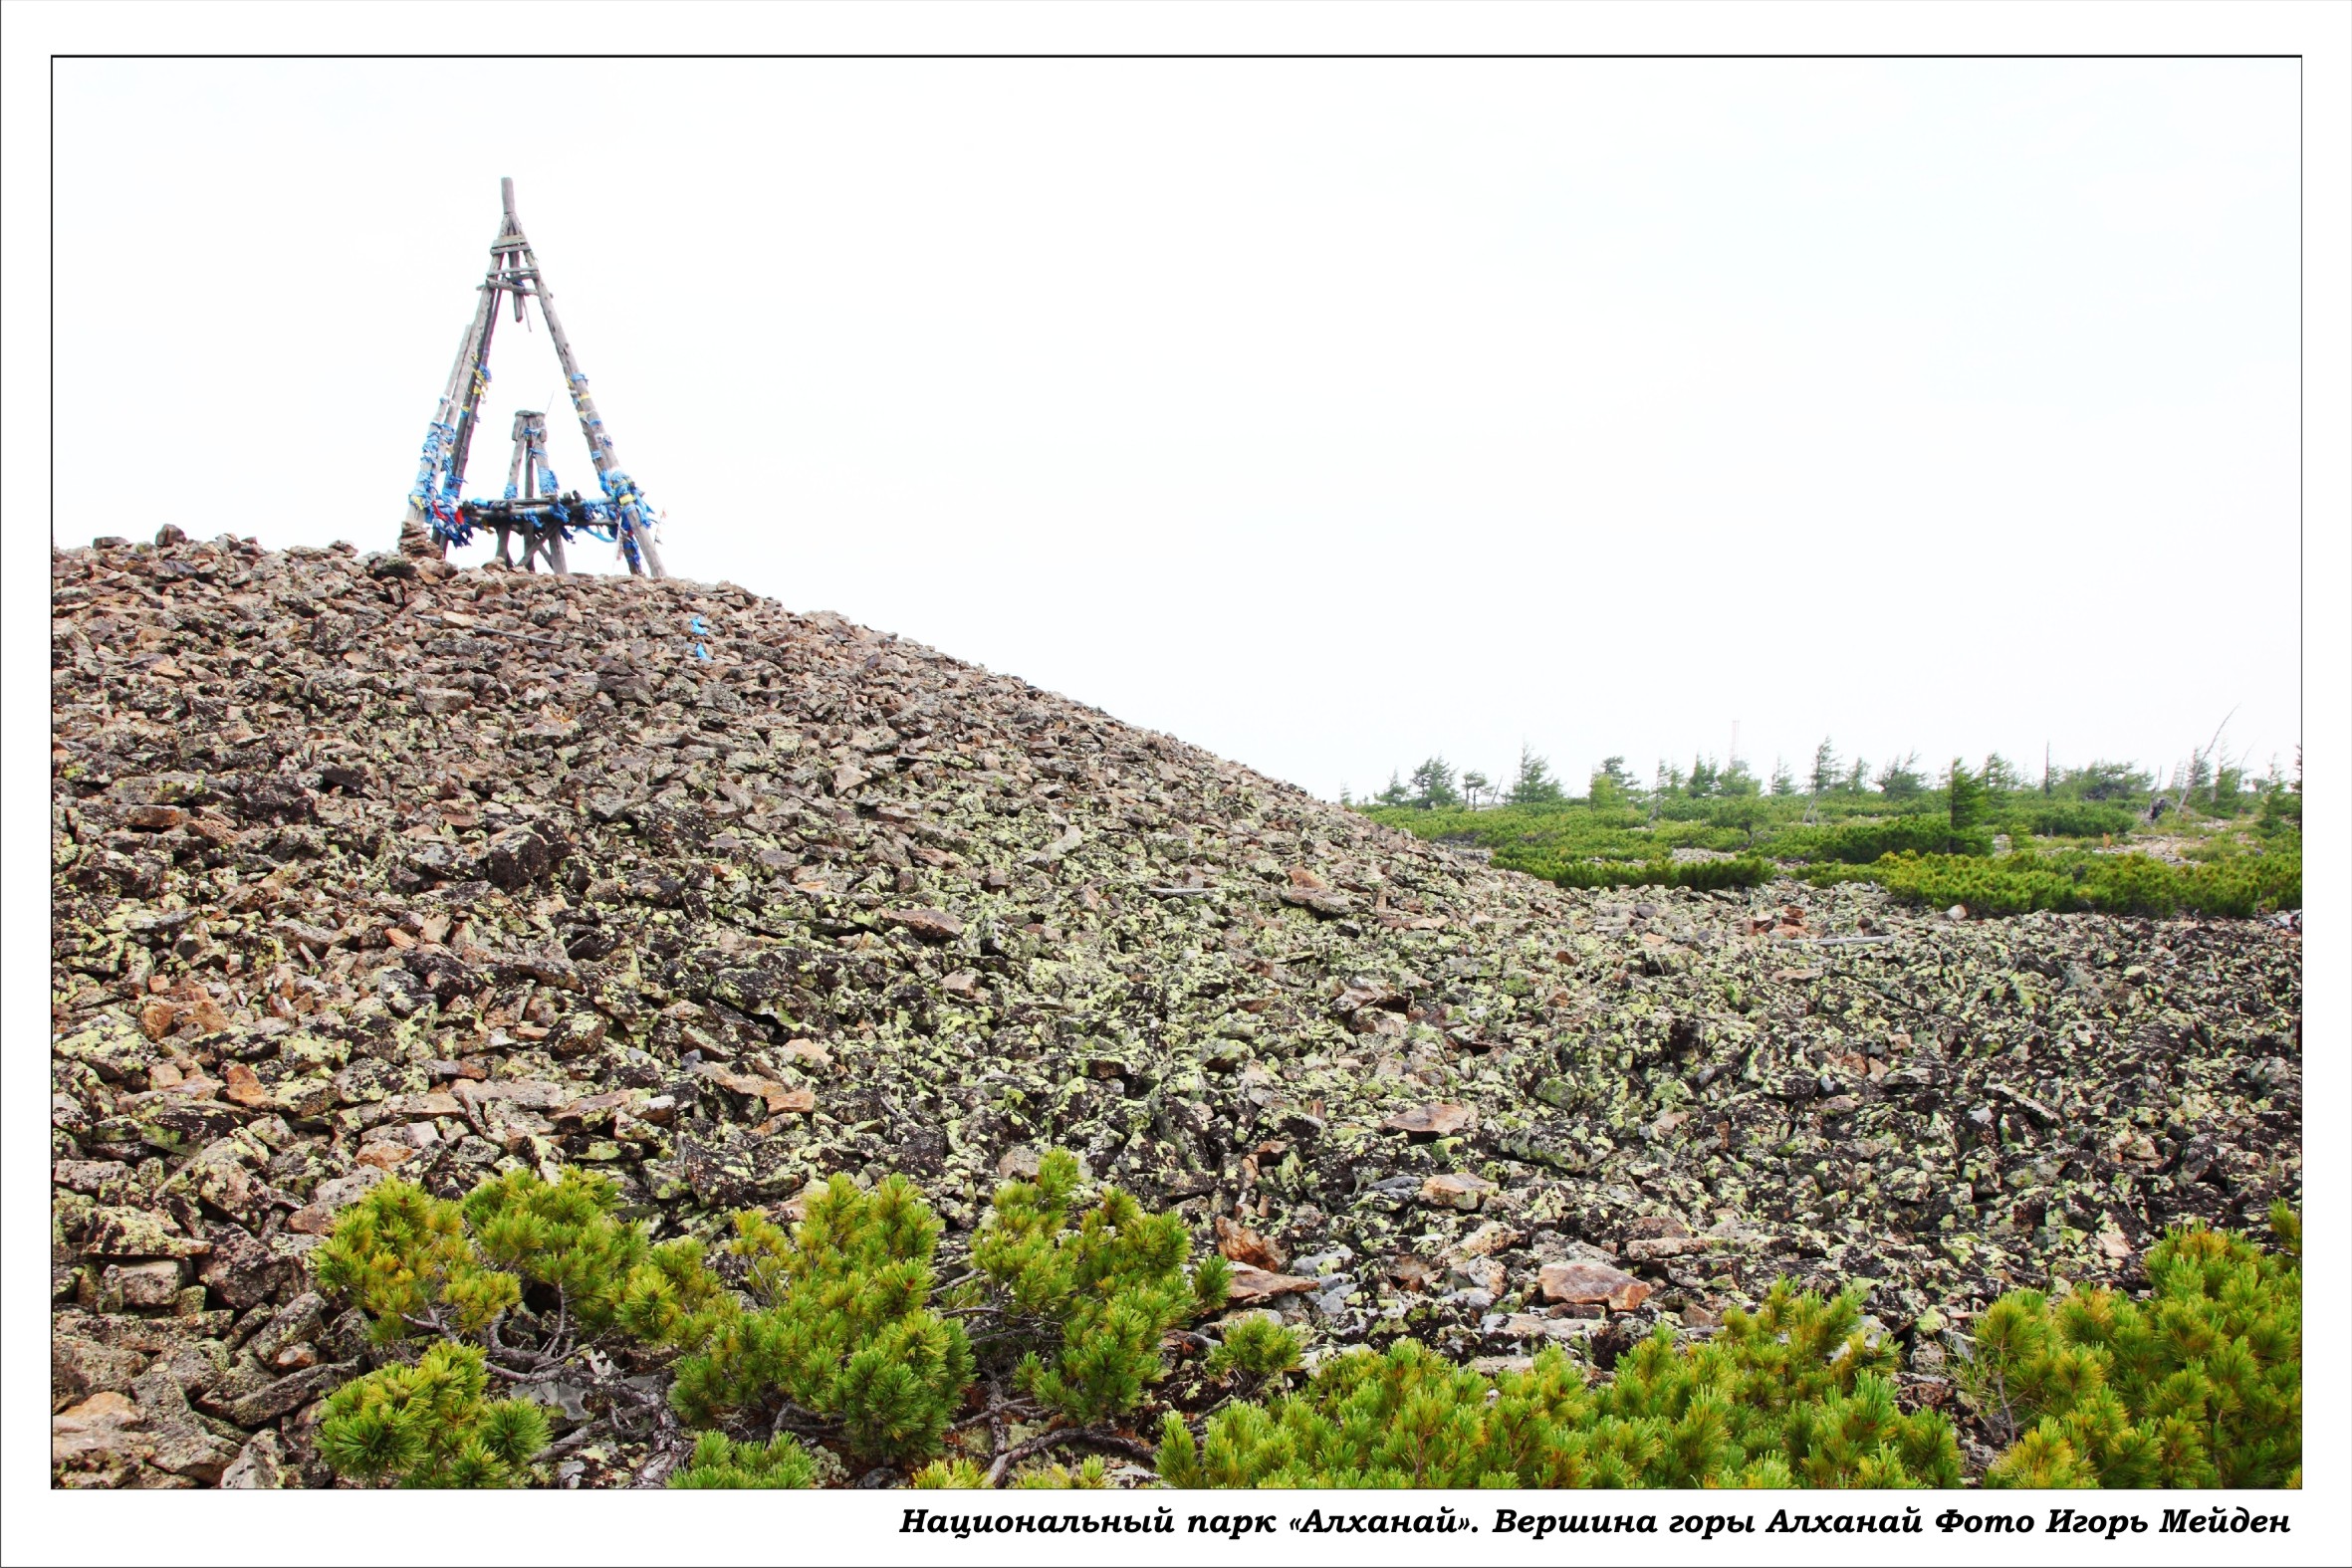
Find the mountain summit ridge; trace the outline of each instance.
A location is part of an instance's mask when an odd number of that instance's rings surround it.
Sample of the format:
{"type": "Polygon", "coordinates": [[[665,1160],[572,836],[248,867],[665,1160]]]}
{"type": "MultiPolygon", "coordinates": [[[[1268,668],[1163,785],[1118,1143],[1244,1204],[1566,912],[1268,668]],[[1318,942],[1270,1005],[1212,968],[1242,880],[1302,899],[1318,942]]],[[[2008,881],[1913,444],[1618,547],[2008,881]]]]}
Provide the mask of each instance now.
{"type": "Polygon", "coordinates": [[[1060,1145],[1246,1264],[1241,1293],[1338,1345],[1410,1332],[1458,1355],[1509,1355],[1557,1339],[1616,1343],[1663,1314],[1697,1327],[1781,1275],[1868,1286],[1880,1329],[1934,1350],[1936,1317],[2017,1284],[2124,1277],[2158,1229],[2186,1217],[2236,1225],[2300,1191],[2299,937],[2250,922],[2040,916],[1984,924],[1902,909],[1875,888],[1568,892],[1399,832],[1169,737],[831,614],[798,614],[736,585],[453,568],[430,557],[189,541],[168,528],[154,547],[109,542],[53,555],[55,1389],[60,1408],[120,1397],[146,1422],[59,1461],[76,1484],[213,1484],[267,1446],[288,1478],[320,1478],[303,1416],[366,1355],[353,1320],[312,1293],[302,1259],[342,1207],[389,1174],[455,1194],[498,1169],[588,1164],[661,1234],[704,1233],[741,1207],[788,1214],[811,1181],[903,1172],[964,1232],[997,1179],[1060,1145]],[[1867,915],[1883,943],[1820,947],[1867,915]]]}

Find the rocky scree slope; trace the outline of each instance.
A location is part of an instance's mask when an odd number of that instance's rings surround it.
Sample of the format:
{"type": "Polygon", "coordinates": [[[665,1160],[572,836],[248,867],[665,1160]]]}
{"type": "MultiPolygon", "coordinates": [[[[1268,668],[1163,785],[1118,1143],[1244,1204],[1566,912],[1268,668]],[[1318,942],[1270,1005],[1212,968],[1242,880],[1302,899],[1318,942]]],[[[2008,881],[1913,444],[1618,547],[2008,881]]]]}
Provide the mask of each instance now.
{"type": "Polygon", "coordinates": [[[1943,1330],[2006,1286],[2126,1277],[2162,1226],[2192,1216],[2242,1224],[2299,1189],[2299,936],[2252,922],[2046,917],[1975,924],[1898,909],[1870,886],[1713,894],[1565,891],[1391,830],[1164,736],[828,614],[799,615],[733,586],[454,570],[428,559],[186,541],[169,529],[154,548],[111,542],[54,556],[54,1459],[69,1485],[320,1482],[309,1435],[322,1396],[369,1363],[357,1319],[312,1291],[303,1258],[346,1203],[391,1174],[454,1197],[499,1168],[595,1167],[661,1234],[708,1231],[739,1207],[788,1214],[813,1178],[907,1172],[949,1220],[951,1257],[998,1179],[1061,1144],[1240,1260],[1239,1309],[1277,1309],[1325,1347],[1409,1333],[1491,1366],[1552,1340],[1584,1341],[1601,1363],[1658,1317],[1697,1331],[1776,1277],[1868,1284],[1877,1322],[1907,1344],[1920,1397],[1939,1399],[1943,1330]]]}

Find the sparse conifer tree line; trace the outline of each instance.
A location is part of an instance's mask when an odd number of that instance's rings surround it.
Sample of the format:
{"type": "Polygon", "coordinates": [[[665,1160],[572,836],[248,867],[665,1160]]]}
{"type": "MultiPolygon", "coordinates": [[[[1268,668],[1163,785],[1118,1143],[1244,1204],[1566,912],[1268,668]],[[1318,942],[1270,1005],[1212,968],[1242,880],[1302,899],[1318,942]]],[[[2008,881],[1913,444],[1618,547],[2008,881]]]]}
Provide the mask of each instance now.
{"type": "Polygon", "coordinates": [[[1697,754],[1687,767],[1661,758],[1646,785],[1614,755],[1592,770],[1581,796],[1568,796],[1543,757],[1523,746],[1512,785],[1498,794],[1481,782],[1466,793],[1455,789],[1452,766],[1435,756],[1365,804],[1393,827],[1490,851],[1496,862],[1569,887],[1672,886],[1700,889],[1751,887],[1789,872],[1818,881],[1869,880],[1921,904],[1997,915],[2038,910],[2256,915],[2297,908],[2300,902],[2300,767],[2290,779],[2273,760],[2259,777],[2226,753],[2218,735],[2165,776],[2109,760],[2061,768],[2046,758],[2038,781],[1997,751],[1974,764],[1955,756],[1930,780],[1914,750],[1872,769],[1823,737],[1801,778],[1781,759],[1761,783],[1744,759],[1697,754]]]}

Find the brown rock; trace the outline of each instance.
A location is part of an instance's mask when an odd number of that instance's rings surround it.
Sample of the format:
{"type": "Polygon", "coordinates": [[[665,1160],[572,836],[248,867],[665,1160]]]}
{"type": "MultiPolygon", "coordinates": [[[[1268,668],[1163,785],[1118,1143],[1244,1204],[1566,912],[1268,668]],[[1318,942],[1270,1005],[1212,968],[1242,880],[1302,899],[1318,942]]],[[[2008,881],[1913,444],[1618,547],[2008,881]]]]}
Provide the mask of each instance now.
{"type": "Polygon", "coordinates": [[[314,1366],[277,1380],[238,1400],[229,1408],[229,1418],[242,1427],[256,1427],[334,1390],[359,1370],[357,1361],[314,1366]]]}
{"type": "Polygon", "coordinates": [[[90,1257],[143,1258],[200,1256],[211,1250],[208,1242],[182,1233],[165,1218],[139,1209],[124,1207],[103,1207],[95,1209],[83,1251],[90,1257]]]}
{"type": "Polygon", "coordinates": [[[1448,1173],[1428,1177],[1419,1191],[1422,1201],[1431,1205],[1465,1211],[1473,1211],[1479,1208],[1487,1196],[1497,1190],[1496,1184],[1469,1173],[1448,1173]]]}
{"type": "Polygon", "coordinates": [[[123,1472],[152,1453],[137,1406],[123,1393],[109,1391],[97,1394],[53,1416],[51,1462],[59,1470],[123,1472]]]}
{"type": "Polygon", "coordinates": [[[597,1049],[606,1037],[606,1023],[602,1017],[592,1012],[582,1011],[568,1014],[542,1036],[551,1054],[568,1059],[586,1055],[597,1049]]]}
{"type": "Polygon", "coordinates": [[[1345,894],[1332,890],[1293,885],[1281,888],[1278,895],[1282,902],[1308,910],[1320,917],[1335,918],[1354,913],[1355,902],[1345,894]]]}
{"type": "Polygon", "coordinates": [[[642,1091],[622,1089],[580,1098],[555,1111],[552,1118],[559,1126],[569,1123],[578,1127],[588,1128],[601,1126],[610,1121],[614,1112],[628,1105],[642,1091]]]}
{"type": "Polygon", "coordinates": [[[285,1081],[279,1084],[273,1098],[277,1107],[287,1115],[306,1120],[323,1116],[334,1110],[340,1102],[340,1095],[332,1078],[324,1074],[285,1081]]]}
{"type": "Polygon", "coordinates": [[[1508,1337],[1525,1339],[1536,1338],[1566,1341],[1590,1337],[1600,1326],[1598,1319],[1559,1318],[1528,1313],[1516,1313],[1508,1316],[1501,1330],[1508,1337]]]}
{"type": "Polygon", "coordinates": [[[221,1475],[218,1485],[223,1489],[279,1489],[284,1486],[283,1456],[277,1432],[265,1429],[250,1440],[221,1475]]]}
{"type": "Polygon", "coordinates": [[[102,1277],[101,1292],[130,1308],[164,1308],[172,1306],[184,1278],[183,1263],[178,1260],[165,1259],[145,1263],[110,1265],[102,1277]]]}
{"type": "Polygon", "coordinates": [[[935,943],[950,942],[961,936],[964,930],[963,923],[953,915],[936,909],[917,908],[887,911],[883,919],[906,930],[920,940],[935,943]]]}
{"type": "Polygon", "coordinates": [[[259,1360],[272,1363],[287,1348],[308,1343],[327,1319],[327,1305],[323,1296],[315,1290],[306,1290],[284,1306],[249,1340],[246,1347],[259,1360]]]}
{"type": "Polygon", "coordinates": [[[101,1393],[120,1393],[143,1370],[147,1358],[133,1350],[59,1330],[52,1334],[52,1387],[53,1411],[101,1393]]]}
{"type": "Polygon", "coordinates": [[[694,1071],[732,1092],[760,1096],[772,1114],[813,1112],[816,1103],[814,1093],[805,1089],[794,1089],[767,1077],[739,1072],[722,1064],[708,1061],[696,1064],[694,1071]]]}
{"type": "Polygon", "coordinates": [[[478,1082],[459,1080],[451,1086],[453,1095],[463,1101],[478,1103],[502,1101],[526,1110],[550,1110],[578,1096],[564,1085],[540,1079],[500,1079],[478,1082]]]}
{"type": "Polygon", "coordinates": [[[209,1486],[218,1480],[238,1450],[198,1422],[189,1407],[184,1391],[169,1373],[157,1367],[134,1382],[131,1392],[147,1434],[149,1462],[157,1468],[209,1486]]]}
{"type": "Polygon", "coordinates": [[[1307,1292],[1317,1289],[1321,1282],[1314,1278],[1275,1272],[1246,1263],[1237,1263],[1232,1269],[1231,1300],[1244,1304],[1266,1300],[1282,1295],[1307,1292]]]}
{"type": "Polygon", "coordinates": [[[494,885],[512,893],[544,880],[566,859],[566,846],[559,840],[528,827],[517,827],[495,834],[484,847],[483,873],[494,885]]]}
{"type": "Polygon", "coordinates": [[[224,1098],[237,1105],[257,1109],[272,1104],[272,1097],[251,1068],[238,1061],[230,1061],[224,1068],[226,1083],[224,1098]]]}
{"type": "Polygon", "coordinates": [[[384,1103],[386,1119],[400,1119],[411,1120],[461,1116],[465,1108],[454,1094],[442,1089],[398,1096],[384,1103]]]}
{"type": "Polygon", "coordinates": [[[1468,1257],[1482,1257],[1515,1244],[1522,1239],[1521,1233],[1497,1221],[1489,1221],[1481,1226],[1454,1248],[1455,1253],[1468,1257]]]}
{"type": "Polygon", "coordinates": [[[1468,1129],[1476,1124],[1476,1113],[1464,1104],[1442,1103],[1411,1108],[1393,1114],[1380,1124],[1382,1130],[1399,1131],[1414,1135],[1445,1136],[1468,1129]]]}
{"type": "Polygon", "coordinates": [[[118,1161],[53,1161],[51,1168],[53,1185],[66,1190],[84,1194],[106,1201],[120,1197],[130,1185],[130,1167],[118,1161]]]}
{"type": "Polygon", "coordinates": [[[1278,1272],[1287,1264],[1287,1255],[1264,1236],[1221,1215],[1214,1222],[1219,1252],[1229,1259],[1268,1271],[1278,1272]]]}
{"type": "Polygon", "coordinates": [[[1458,1259],[1452,1263],[1448,1273],[1464,1286],[1485,1291],[1497,1297],[1504,1293],[1507,1272],[1502,1260],[1489,1257],[1468,1257],[1458,1259]]]}
{"type": "Polygon", "coordinates": [[[382,1172],[373,1170],[360,1170],[320,1184],[313,1192],[312,1203],[331,1212],[336,1212],[360,1198],[384,1180],[382,1172]]]}
{"type": "Polygon", "coordinates": [[[1652,1290],[1648,1284],[1607,1264],[1581,1259],[1543,1263],[1538,1276],[1538,1288],[1546,1300],[1571,1304],[1601,1304],[1618,1311],[1629,1311],[1640,1304],[1652,1290]]]}
{"type": "Polygon", "coordinates": [[[201,1267],[198,1277],[225,1305],[241,1309],[275,1297],[301,1277],[302,1266],[298,1258],[283,1254],[273,1243],[261,1241],[239,1226],[214,1226],[212,1254],[201,1267]]]}

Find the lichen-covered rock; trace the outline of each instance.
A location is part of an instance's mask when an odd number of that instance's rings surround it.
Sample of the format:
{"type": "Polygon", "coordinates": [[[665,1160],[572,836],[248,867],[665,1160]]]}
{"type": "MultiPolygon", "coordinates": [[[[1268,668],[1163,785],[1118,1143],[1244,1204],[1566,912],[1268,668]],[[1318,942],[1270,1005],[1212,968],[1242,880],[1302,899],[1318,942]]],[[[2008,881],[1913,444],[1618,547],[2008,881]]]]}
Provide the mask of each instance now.
{"type": "Polygon", "coordinates": [[[285,1483],[282,1449],[275,1430],[265,1430],[250,1439],[222,1474],[219,1484],[224,1489],[280,1489],[285,1483]]]}
{"type": "Polygon", "coordinates": [[[798,614],[730,585],[450,570],[432,558],[173,541],[53,556],[53,1214],[60,1483],[182,1485],[244,1477],[318,1478],[303,1422],[365,1347],[315,1302],[304,1257],[343,1207],[388,1172],[453,1197],[498,1171],[593,1165],[664,1234],[713,1235],[738,1207],[785,1213],[815,1178],[904,1172],[948,1221],[953,1257],[999,1177],[1058,1144],[1243,1260],[1254,1298],[1328,1348],[1410,1333],[1461,1356],[1512,1359],[1547,1338],[1607,1345],[1655,1318],[1707,1323],[1776,1278],[1861,1284],[1894,1334],[2021,1284],[2124,1279],[2163,1227],[2190,1218],[2242,1225],[2300,1190],[2300,932],[2252,922],[2052,916],[1959,923],[1897,907],[1869,885],[1731,893],[1564,891],[1391,830],[1160,734],[828,614],[798,614]],[[160,1365],[203,1423],[269,1434],[157,1463],[159,1432],[128,1391],[160,1365]],[[1605,1268],[1628,1281],[1596,1299],[1546,1299],[1548,1265],[1605,1268]]]}
{"type": "Polygon", "coordinates": [[[147,1358],[133,1351],[104,1344],[59,1327],[52,1335],[52,1395],[55,1410],[82,1402],[95,1394],[124,1392],[146,1364],[147,1358]]]}

